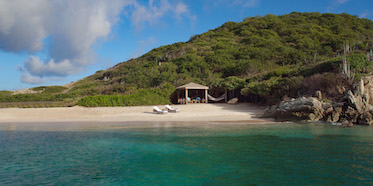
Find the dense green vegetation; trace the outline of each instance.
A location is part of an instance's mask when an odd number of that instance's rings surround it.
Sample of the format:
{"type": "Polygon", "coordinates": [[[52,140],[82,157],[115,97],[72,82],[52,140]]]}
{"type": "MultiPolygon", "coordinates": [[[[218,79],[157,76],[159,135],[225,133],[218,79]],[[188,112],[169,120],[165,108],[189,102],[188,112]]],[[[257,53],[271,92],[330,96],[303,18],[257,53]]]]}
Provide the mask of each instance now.
{"type": "Polygon", "coordinates": [[[1,96],[0,98],[0,102],[27,102],[32,101],[30,102],[43,101],[62,101],[68,98],[72,98],[72,94],[56,94],[52,95],[46,94],[15,94],[17,95],[5,96],[1,96]]]}
{"type": "Polygon", "coordinates": [[[89,107],[106,106],[136,106],[143,105],[166,104],[170,104],[170,100],[169,98],[175,89],[172,85],[167,84],[158,89],[143,89],[135,91],[130,94],[126,95],[102,95],[88,96],[81,99],[78,103],[78,105],[83,106],[89,107]]]}
{"type": "Polygon", "coordinates": [[[11,95],[13,93],[10,91],[0,91],[0,97],[3,97],[11,95]]]}
{"type": "Polygon", "coordinates": [[[0,107],[44,107],[65,106],[70,106],[78,101],[75,100],[76,94],[70,93],[65,93],[66,87],[58,86],[51,86],[47,87],[43,86],[44,87],[36,87],[31,89],[31,91],[35,91],[34,93],[18,94],[13,94],[13,92],[7,91],[0,91],[0,107]]]}
{"type": "MultiPolygon", "coordinates": [[[[244,100],[249,101],[276,102],[285,96],[294,97],[307,94],[312,94],[317,90],[321,90],[328,99],[333,100],[340,94],[342,90],[350,85],[341,72],[342,58],[345,54],[355,74],[356,79],[363,75],[372,72],[372,58],[367,57],[367,53],[373,49],[373,21],[366,19],[362,19],[347,14],[295,13],[279,16],[271,15],[250,17],[239,23],[227,22],[220,27],[202,34],[191,37],[188,42],[169,45],[154,49],[141,57],[124,62],[104,71],[98,71],[93,75],[77,82],[68,90],[57,88],[40,87],[36,90],[43,90],[41,100],[77,100],[85,96],[78,104],[88,106],[103,106],[157,104],[163,103],[163,99],[155,98],[157,94],[149,93],[166,84],[175,87],[192,81],[209,86],[211,92],[222,92],[228,89],[243,96],[244,100]],[[141,96],[148,97],[154,102],[141,101],[141,96]]],[[[27,100],[39,100],[38,96],[26,99],[0,94],[0,101],[27,100]]],[[[168,100],[171,94],[164,94],[164,98],[168,100]]]]}
{"type": "Polygon", "coordinates": [[[61,93],[62,92],[67,89],[66,87],[58,86],[43,86],[39,87],[36,87],[31,90],[37,91],[41,91],[45,94],[61,93]]]}
{"type": "Polygon", "coordinates": [[[104,95],[88,96],[81,99],[78,103],[78,105],[83,106],[89,107],[106,106],[135,106],[142,105],[163,104],[169,104],[170,100],[167,98],[148,90],[143,90],[137,92],[133,94],[125,95],[104,95]]]}

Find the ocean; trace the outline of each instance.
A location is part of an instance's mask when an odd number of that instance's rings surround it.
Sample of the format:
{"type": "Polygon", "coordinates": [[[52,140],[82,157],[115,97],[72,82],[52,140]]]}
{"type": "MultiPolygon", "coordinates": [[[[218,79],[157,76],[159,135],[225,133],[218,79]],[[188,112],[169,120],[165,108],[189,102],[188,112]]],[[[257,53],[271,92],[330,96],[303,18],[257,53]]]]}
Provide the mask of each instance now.
{"type": "Polygon", "coordinates": [[[209,123],[177,124],[170,122],[138,124],[139,123],[81,125],[67,124],[0,124],[0,185],[246,185],[250,184],[269,185],[373,185],[373,127],[357,126],[347,128],[320,123],[310,124],[296,124],[292,123],[248,125],[242,123],[230,125],[222,123],[209,123]]]}

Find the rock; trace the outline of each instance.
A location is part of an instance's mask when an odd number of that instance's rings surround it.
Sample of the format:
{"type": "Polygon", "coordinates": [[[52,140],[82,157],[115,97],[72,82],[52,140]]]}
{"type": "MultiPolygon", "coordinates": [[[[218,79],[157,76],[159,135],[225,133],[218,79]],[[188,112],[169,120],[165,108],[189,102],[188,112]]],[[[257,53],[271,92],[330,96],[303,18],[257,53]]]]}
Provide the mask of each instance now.
{"type": "Polygon", "coordinates": [[[346,88],[342,86],[337,85],[339,86],[336,87],[339,94],[344,94],[346,90],[346,88]]]}
{"type": "Polygon", "coordinates": [[[326,109],[324,107],[325,113],[325,114],[329,114],[333,112],[333,107],[330,107],[326,109]]]}
{"type": "Polygon", "coordinates": [[[286,95],[284,95],[282,99],[284,101],[289,101],[291,99],[286,95]]]}
{"type": "Polygon", "coordinates": [[[366,113],[361,114],[358,119],[358,124],[365,125],[373,125],[373,117],[372,113],[368,112],[364,112],[366,113]]]}
{"type": "Polygon", "coordinates": [[[356,109],[359,113],[363,113],[369,111],[373,109],[372,103],[373,105],[373,76],[363,76],[359,82],[354,84],[353,89],[348,91],[347,94],[347,99],[350,106],[356,109]]]}
{"type": "Polygon", "coordinates": [[[344,114],[344,118],[353,123],[357,123],[358,122],[359,112],[351,107],[348,107],[344,114]]]}
{"type": "Polygon", "coordinates": [[[279,105],[278,107],[272,108],[266,111],[263,117],[273,117],[278,121],[318,121],[323,118],[324,110],[320,101],[315,98],[311,97],[307,98],[303,97],[301,98],[293,99],[289,101],[282,101],[279,105]]]}
{"type": "Polygon", "coordinates": [[[363,98],[359,95],[354,95],[354,94],[350,89],[347,94],[348,101],[349,105],[359,112],[361,113],[364,112],[364,111],[366,107],[366,103],[363,98]]]}
{"type": "Polygon", "coordinates": [[[308,110],[312,107],[317,107],[322,109],[322,105],[320,101],[319,101],[315,98],[311,97],[307,98],[303,97],[301,98],[295,99],[288,101],[284,101],[280,103],[279,108],[283,110],[296,111],[308,110]]]}
{"type": "Polygon", "coordinates": [[[266,110],[263,117],[272,117],[279,121],[318,121],[322,119],[328,122],[335,123],[341,123],[341,126],[351,126],[355,124],[369,125],[373,125],[373,75],[361,77],[361,80],[353,85],[352,89],[347,90],[343,87],[339,87],[340,91],[338,92],[345,94],[345,96],[341,102],[333,103],[327,103],[321,102],[322,96],[320,91],[316,91],[317,98],[311,97],[305,98],[305,97],[294,99],[283,99],[287,101],[280,102],[279,106],[273,106],[266,110]]]}
{"type": "Polygon", "coordinates": [[[238,102],[238,98],[233,98],[226,103],[230,104],[236,104],[238,102]]]}
{"type": "Polygon", "coordinates": [[[336,102],[338,103],[334,103],[333,102],[332,107],[342,107],[346,104],[342,102],[336,102]]]}
{"type": "Polygon", "coordinates": [[[373,105],[372,107],[373,101],[373,76],[366,76],[361,78],[359,82],[354,84],[353,89],[348,91],[347,96],[347,102],[349,106],[345,112],[346,118],[350,121],[355,124],[372,125],[373,123],[373,105]]]}
{"type": "Polygon", "coordinates": [[[322,102],[322,107],[324,110],[328,110],[329,108],[333,107],[333,104],[331,103],[326,102],[322,102]]]}
{"type": "Polygon", "coordinates": [[[366,76],[362,77],[359,87],[363,85],[363,89],[361,88],[360,88],[363,92],[361,93],[365,96],[363,96],[368,104],[373,105],[373,76],[366,76]]]}
{"type": "Polygon", "coordinates": [[[315,94],[317,99],[322,100],[322,95],[321,91],[316,91],[315,94]]]}
{"type": "Polygon", "coordinates": [[[340,120],[340,117],[342,113],[342,108],[340,107],[334,107],[334,108],[332,107],[325,111],[325,121],[332,123],[337,122],[340,120]]]}
{"type": "Polygon", "coordinates": [[[347,120],[343,121],[341,126],[345,127],[349,127],[353,126],[353,123],[347,120]]]}

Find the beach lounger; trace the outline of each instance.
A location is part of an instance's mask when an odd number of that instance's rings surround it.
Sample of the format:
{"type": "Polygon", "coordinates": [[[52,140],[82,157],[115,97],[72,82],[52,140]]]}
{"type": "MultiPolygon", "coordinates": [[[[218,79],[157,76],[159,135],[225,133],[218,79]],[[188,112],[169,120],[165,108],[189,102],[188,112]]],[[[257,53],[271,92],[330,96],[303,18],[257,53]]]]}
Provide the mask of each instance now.
{"type": "Polygon", "coordinates": [[[165,105],[165,108],[170,112],[177,112],[180,110],[177,108],[173,108],[169,105],[165,105]]]}
{"type": "Polygon", "coordinates": [[[158,106],[153,106],[153,113],[161,114],[165,114],[169,112],[166,110],[162,110],[157,107],[158,106]]]}

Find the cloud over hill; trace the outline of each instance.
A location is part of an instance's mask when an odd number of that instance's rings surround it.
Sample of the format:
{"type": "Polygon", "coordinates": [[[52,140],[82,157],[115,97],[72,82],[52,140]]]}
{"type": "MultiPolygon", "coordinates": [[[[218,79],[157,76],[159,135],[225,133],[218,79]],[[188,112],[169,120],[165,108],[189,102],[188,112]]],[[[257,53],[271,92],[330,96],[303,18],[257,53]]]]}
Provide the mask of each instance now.
{"type": "Polygon", "coordinates": [[[78,73],[89,65],[94,64],[98,56],[92,48],[98,41],[103,41],[109,37],[114,27],[123,15],[128,16],[132,23],[137,28],[141,29],[141,25],[148,23],[150,25],[155,22],[167,13],[171,13],[177,17],[180,17],[189,13],[188,7],[181,2],[173,2],[171,3],[166,0],[162,0],[158,3],[151,1],[145,5],[138,1],[134,0],[113,0],[109,1],[101,0],[35,0],[31,1],[27,0],[0,0],[0,49],[7,52],[20,53],[27,52],[30,56],[20,68],[23,73],[20,81],[32,84],[38,84],[46,80],[46,77],[54,76],[61,77],[78,73]]]}

